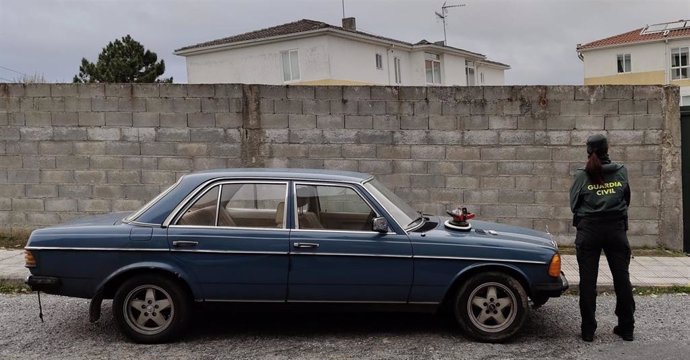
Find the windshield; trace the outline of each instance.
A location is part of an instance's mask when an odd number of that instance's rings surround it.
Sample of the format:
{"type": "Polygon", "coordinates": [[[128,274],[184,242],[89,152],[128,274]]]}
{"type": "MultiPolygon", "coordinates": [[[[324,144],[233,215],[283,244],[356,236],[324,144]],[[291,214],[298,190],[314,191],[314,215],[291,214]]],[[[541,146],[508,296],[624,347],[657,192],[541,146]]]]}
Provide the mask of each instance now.
{"type": "Polygon", "coordinates": [[[364,184],[364,186],[388,212],[395,220],[399,224],[407,229],[415,226],[422,218],[420,213],[412,208],[392,191],[376,180],[374,179],[364,184]]]}

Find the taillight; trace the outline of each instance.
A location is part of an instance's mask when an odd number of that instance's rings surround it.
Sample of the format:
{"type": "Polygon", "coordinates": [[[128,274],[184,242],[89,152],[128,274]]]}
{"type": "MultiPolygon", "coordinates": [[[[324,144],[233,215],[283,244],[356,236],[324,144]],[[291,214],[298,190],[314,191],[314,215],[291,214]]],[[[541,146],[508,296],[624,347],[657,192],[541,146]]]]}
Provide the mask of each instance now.
{"type": "Polygon", "coordinates": [[[30,268],[36,267],[36,260],[31,251],[27,250],[25,250],[25,267],[30,268]]]}
{"type": "Polygon", "coordinates": [[[552,277],[559,277],[561,272],[561,261],[560,256],[558,253],[554,254],[549,265],[548,271],[548,275],[552,277]]]}

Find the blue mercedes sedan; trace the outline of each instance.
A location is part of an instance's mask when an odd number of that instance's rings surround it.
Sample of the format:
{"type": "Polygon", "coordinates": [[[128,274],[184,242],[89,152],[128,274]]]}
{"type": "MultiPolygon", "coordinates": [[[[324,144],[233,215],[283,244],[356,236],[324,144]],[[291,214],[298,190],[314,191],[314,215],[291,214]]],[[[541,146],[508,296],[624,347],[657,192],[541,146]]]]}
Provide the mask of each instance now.
{"type": "Polygon", "coordinates": [[[536,308],[567,289],[568,284],[561,271],[559,249],[548,233],[502,224],[471,220],[474,216],[463,207],[449,212],[450,217],[431,216],[417,211],[370,175],[352,172],[294,169],[231,169],[200,172],[186,175],[135,213],[99,215],[32,232],[26,248],[26,265],[31,271],[26,283],[35,291],[91,299],[90,321],[99,320],[102,299],[112,299],[114,319],[121,331],[134,342],[155,343],[178,340],[189,323],[194,303],[312,303],[372,306],[384,304],[386,308],[437,311],[445,310],[467,335],[479,341],[502,342],[514,336],[526,321],[530,300],[536,308]]]}

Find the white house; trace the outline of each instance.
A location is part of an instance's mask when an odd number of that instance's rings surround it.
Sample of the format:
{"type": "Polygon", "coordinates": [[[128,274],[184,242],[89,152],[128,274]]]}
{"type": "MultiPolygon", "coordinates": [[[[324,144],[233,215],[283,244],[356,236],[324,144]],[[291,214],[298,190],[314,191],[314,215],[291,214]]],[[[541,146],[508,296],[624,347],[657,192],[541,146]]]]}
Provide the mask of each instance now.
{"type": "Polygon", "coordinates": [[[690,105],[690,66],[689,62],[690,54],[690,21],[682,20],[673,22],[650,25],[621,34],[584,44],[577,44],[578,55],[584,64],[584,85],[619,84],[671,84],[680,86],[681,105],[690,105]]]}
{"type": "Polygon", "coordinates": [[[357,31],[354,18],[344,18],[342,27],[311,20],[303,20],[176,49],[175,54],[186,57],[188,83],[236,83],[326,85],[392,85],[415,86],[436,85],[445,86],[488,85],[504,85],[504,70],[511,69],[508,65],[488,60],[485,55],[424,40],[414,44],[357,31]]]}

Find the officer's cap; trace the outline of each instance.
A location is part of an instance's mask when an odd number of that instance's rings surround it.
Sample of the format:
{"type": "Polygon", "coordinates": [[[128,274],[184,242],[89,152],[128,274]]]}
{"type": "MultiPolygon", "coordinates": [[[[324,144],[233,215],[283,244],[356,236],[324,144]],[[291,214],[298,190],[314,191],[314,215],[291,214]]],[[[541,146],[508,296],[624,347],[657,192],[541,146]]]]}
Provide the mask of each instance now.
{"type": "Polygon", "coordinates": [[[588,137],[586,142],[587,146],[587,153],[590,154],[595,152],[598,154],[604,154],[608,153],[608,144],[606,136],[602,134],[596,134],[588,137]]]}

